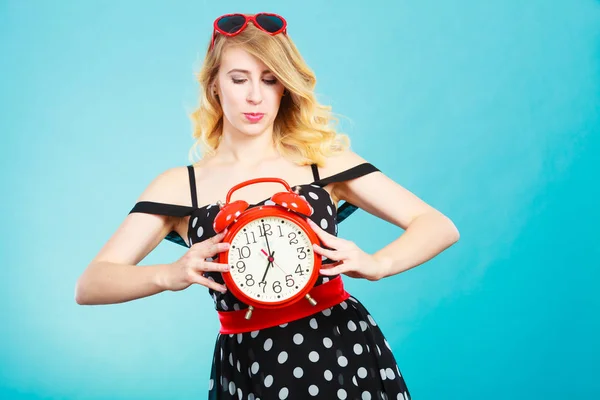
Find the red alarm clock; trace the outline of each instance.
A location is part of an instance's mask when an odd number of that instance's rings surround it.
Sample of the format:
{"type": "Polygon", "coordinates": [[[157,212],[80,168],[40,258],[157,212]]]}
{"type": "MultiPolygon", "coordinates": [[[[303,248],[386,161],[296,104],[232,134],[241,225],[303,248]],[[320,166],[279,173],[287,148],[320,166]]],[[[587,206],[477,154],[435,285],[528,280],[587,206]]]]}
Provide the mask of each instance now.
{"type": "Polygon", "coordinates": [[[216,233],[229,229],[222,242],[230,243],[230,247],[227,251],[219,253],[219,263],[229,263],[230,271],[221,273],[229,290],[241,301],[249,305],[245,318],[250,319],[254,308],[276,309],[290,305],[304,298],[313,305],[317,303],[308,293],[317,280],[321,263],[321,257],[313,252],[313,243],[320,244],[319,238],[306,221],[306,217],[312,215],[313,210],[309,203],[289,186],[282,178],[259,178],[243,182],[231,188],[227,195],[225,204],[220,204],[220,210],[215,219],[213,226],[216,233]],[[246,201],[240,200],[230,202],[231,196],[236,190],[249,185],[264,182],[281,183],[288,191],[276,193],[270,198],[274,205],[265,205],[248,209],[249,205],[246,201]]]}

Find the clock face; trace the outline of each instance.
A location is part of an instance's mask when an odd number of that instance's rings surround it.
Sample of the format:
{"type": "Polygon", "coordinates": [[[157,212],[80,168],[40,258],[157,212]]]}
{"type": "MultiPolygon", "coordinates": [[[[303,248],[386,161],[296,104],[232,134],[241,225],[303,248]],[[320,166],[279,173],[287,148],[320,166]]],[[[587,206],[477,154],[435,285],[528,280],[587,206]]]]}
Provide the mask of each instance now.
{"type": "Polygon", "coordinates": [[[230,274],[237,287],[247,296],[255,300],[263,302],[281,302],[292,297],[302,290],[308,283],[314,270],[314,257],[311,240],[301,227],[293,221],[284,217],[274,216],[268,216],[255,219],[242,226],[236,234],[230,240],[231,245],[228,254],[228,262],[231,268],[230,274]]]}

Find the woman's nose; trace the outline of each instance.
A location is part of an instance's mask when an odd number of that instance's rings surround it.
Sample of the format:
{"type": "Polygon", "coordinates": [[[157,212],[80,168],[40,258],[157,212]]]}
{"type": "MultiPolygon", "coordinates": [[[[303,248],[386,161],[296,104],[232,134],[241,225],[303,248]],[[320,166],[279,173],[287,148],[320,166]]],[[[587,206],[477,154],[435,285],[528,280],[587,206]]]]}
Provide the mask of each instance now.
{"type": "Polygon", "coordinates": [[[250,85],[250,89],[247,96],[247,101],[254,104],[260,104],[262,101],[262,94],[260,86],[260,83],[254,83],[250,85]]]}

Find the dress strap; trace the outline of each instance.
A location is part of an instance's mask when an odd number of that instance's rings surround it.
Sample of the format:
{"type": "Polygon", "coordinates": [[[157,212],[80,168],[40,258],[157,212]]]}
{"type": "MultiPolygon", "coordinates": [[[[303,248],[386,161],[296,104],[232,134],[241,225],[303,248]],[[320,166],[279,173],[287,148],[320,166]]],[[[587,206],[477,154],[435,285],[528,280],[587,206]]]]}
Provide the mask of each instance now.
{"type": "MultiPolygon", "coordinates": [[[[147,201],[141,201],[136,203],[129,213],[142,213],[162,215],[178,217],[182,217],[190,215],[194,209],[193,207],[170,204],[147,201]]],[[[166,235],[165,239],[185,247],[189,247],[188,243],[175,231],[173,230],[166,235]]]]}
{"type": "Polygon", "coordinates": [[[315,163],[311,164],[311,167],[313,175],[314,181],[319,181],[320,179],[319,174],[318,167],[315,163]]]}
{"type": "Polygon", "coordinates": [[[336,182],[340,182],[349,180],[357,178],[368,174],[373,172],[380,171],[379,169],[370,163],[365,162],[333,175],[326,178],[316,180],[313,184],[323,187],[331,183],[336,182]]]}
{"type": "MultiPolygon", "coordinates": [[[[357,178],[373,172],[380,171],[379,169],[370,163],[362,163],[346,170],[323,179],[319,179],[312,184],[314,184],[323,187],[331,183],[345,181],[357,178]]],[[[337,214],[337,220],[338,224],[347,218],[358,209],[358,207],[348,202],[344,202],[341,206],[338,207],[337,214]]]]}
{"type": "Polygon", "coordinates": [[[198,204],[197,200],[196,183],[195,176],[195,172],[192,164],[187,166],[189,174],[190,189],[191,193],[192,207],[197,208],[197,204],[198,204]]]}

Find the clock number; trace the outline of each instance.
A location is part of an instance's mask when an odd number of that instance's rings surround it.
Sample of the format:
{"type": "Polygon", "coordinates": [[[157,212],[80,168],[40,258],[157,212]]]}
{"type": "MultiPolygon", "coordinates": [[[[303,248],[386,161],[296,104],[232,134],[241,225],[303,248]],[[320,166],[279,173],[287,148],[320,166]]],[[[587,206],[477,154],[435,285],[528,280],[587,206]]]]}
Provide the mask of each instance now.
{"type": "Polygon", "coordinates": [[[307,258],[307,253],[305,251],[304,247],[299,247],[298,249],[297,247],[298,257],[298,258],[302,260],[307,258]]]}
{"type": "Polygon", "coordinates": [[[280,232],[280,236],[278,237],[283,237],[283,234],[282,229],[280,225],[276,226],[278,227],[280,232]]]}
{"type": "Polygon", "coordinates": [[[259,233],[260,237],[264,237],[265,235],[265,234],[270,236],[274,233],[271,232],[271,225],[267,223],[264,223],[264,232],[261,225],[258,226],[259,230],[259,233]]]}
{"type": "MultiPolygon", "coordinates": [[[[247,241],[247,245],[249,245],[251,244],[249,236],[247,232],[244,232],[247,241]]],[[[254,232],[250,232],[252,236],[253,241],[252,244],[256,244],[257,243],[256,241],[255,234],[254,232]]]]}
{"type": "Polygon", "coordinates": [[[298,264],[297,269],[296,267],[295,272],[301,276],[303,276],[304,275],[301,264],[298,264]]]}
{"type": "Polygon", "coordinates": [[[238,252],[238,258],[240,258],[241,259],[250,257],[251,253],[251,251],[249,247],[248,246],[244,246],[240,248],[239,247],[237,248],[238,252]]]}
{"type": "Polygon", "coordinates": [[[237,261],[236,264],[237,272],[240,273],[244,273],[246,268],[245,263],[242,261],[237,261]]]}
{"type": "Polygon", "coordinates": [[[298,241],[296,237],[296,233],[292,232],[291,231],[288,235],[288,238],[290,238],[289,244],[291,245],[294,244],[298,244],[298,241]]]}
{"type": "Polygon", "coordinates": [[[295,284],[294,280],[292,279],[292,275],[287,275],[285,276],[286,282],[286,286],[291,287],[295,284]]]}
{"type": "Polygon", "coordinates": [[[265,293],[266,285],[266,281],[262,281],[258,283],[260,288],[261,286],[263,290],[263,294],[265,293]]]}
{"type": "Polygon", "coordinates": [[[275,281],[273,284],[272,288],[275,293],[279,293],[283,290],[282,289],[281,285],[279,281],[275,281]]]}
{"type": "Polygon", "coordinates": [[[248,286],[252,286],[256,283],[255,282],[252,275],[250,274],[248,274],[245,276],[246,280],[246,285],[248,286]]]}

